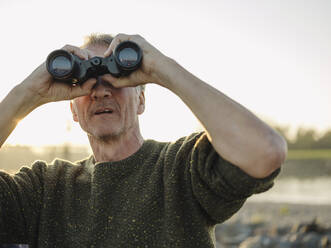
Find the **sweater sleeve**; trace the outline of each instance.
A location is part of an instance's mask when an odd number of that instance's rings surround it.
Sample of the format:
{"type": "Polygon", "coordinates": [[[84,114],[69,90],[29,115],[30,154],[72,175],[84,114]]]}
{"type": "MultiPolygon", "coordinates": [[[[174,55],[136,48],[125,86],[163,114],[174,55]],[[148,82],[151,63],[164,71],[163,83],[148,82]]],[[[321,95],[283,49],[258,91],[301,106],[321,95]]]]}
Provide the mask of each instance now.
{"type": "Polygon", "coordinates": [[[19,172],[14,175],[10,175],[3,171],[0,171],[0,243],[27,243],[32,244],[34,243],[33,239],[37,233],[39,215],[42,204],[43,184],[42,176],[46,168],[46,163],[39,161],[33,164],[31,168],[26,167],[22,167],[19,172]]]}
{"type": "Polygon", "coordinates": [[[225,221],[241,208],[247,198],[253,194],[266,191],[273,186],[273,181],[280,171],[280,169],[273,172],[270,176],[261,179],[253,178],[238,167],[230,163],[218,155],[209,141],[206,134],[203,133],[198,135],[194,138],[193,147],[190,156],[190,174],[193,192],[195,197],[211,219],[218,223],[225,221]]]}

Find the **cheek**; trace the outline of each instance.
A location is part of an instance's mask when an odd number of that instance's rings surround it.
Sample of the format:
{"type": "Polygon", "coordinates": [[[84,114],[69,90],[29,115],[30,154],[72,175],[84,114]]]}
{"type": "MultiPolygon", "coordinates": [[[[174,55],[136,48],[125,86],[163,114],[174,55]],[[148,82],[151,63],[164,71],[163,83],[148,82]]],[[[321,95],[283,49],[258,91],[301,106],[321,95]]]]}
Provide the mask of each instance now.
{"type": "Polygon", "coordinates": [[[88,105],[88,103],[87,99],[84,99],[87,97],[81,97],[74,100],[74,113],[75,111],[77,121],[83,120],[85,117],[86,109],[88,105]]]}
{"type": "Polygon", "coordinates": [[[73,119],[75,122],[78,122],[78,116],[76,102],[72,101],[74,102],[70,102],[70,107],[73,119]]]}
{"type": "Polygon", "coordinates": [[[122,106],[122,121],[127,124],[131,123],[135,119],[134,115],[135,116],[136,107],[134,103],[132,102],[128,102],[130,103],[126,103],[126,105],[122,106]]]}

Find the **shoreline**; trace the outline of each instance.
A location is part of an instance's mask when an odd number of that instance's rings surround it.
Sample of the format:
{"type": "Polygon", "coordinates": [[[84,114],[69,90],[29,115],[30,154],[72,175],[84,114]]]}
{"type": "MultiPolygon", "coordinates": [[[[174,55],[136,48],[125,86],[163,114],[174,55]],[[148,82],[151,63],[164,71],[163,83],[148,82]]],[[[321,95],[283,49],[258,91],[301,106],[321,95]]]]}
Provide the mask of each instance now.
{"type": "Polygon", "coordinates": [[[257,201],[247,201],[239,211],[233,216],[223,224],[239,223],[238,222],[245,224],[257,224],[262,223],[268,226],[286,226],[295,225],[299,223],[310,223],[315,220],[320,224],[331,228],[331,204],[325,204],[321,205],[313,204],[293,203],[283,202],[257,201]]]}
{"type": "Polygon", "coordinates": [[[309,248],[331,247],[331,205],[302,204],[283,202],[257,202],[251,201],[245,203],[241,209],[233,216],[228,220],[223,223],[216,226],[215,230],[216,248],[249,248],[258,247],[273,248],[277,247],[282,248],[296,247],[309,248]]]}

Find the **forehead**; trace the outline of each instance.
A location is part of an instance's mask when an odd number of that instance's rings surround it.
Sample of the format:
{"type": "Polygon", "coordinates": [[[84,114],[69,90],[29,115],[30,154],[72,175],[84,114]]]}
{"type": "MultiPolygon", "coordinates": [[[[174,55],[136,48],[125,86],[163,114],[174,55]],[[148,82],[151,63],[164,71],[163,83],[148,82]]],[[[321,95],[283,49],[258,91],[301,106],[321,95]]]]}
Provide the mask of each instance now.
{"type": "Polygon", "coordinates": [[[85,48],[87,50],[91,52],[93,56],[95,56],[104,57],[104,53],[107,49],[109,47],[102,45],[92,45],[94,46],[89,46],[85,48]]]}

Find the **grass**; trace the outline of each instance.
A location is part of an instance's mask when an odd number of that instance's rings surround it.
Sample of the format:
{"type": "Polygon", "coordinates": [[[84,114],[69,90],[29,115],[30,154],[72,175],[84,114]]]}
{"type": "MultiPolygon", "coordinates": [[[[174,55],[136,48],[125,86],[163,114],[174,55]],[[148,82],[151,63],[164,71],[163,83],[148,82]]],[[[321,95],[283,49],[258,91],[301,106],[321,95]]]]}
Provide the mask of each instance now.
{"type": "Polygon", "coordinates": [[[287,160],[293,160],[312,159],[330,159],[331,161],[331,149],[321,149],[319,150],[290,150],[288,151],[287,160]]]}

